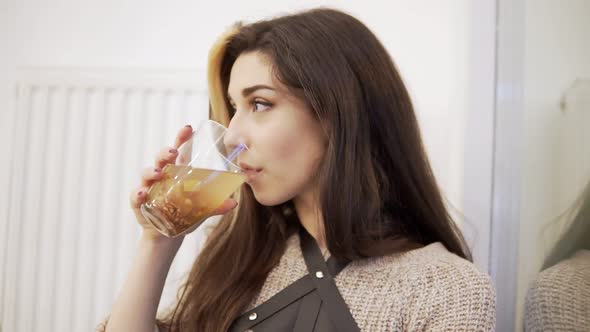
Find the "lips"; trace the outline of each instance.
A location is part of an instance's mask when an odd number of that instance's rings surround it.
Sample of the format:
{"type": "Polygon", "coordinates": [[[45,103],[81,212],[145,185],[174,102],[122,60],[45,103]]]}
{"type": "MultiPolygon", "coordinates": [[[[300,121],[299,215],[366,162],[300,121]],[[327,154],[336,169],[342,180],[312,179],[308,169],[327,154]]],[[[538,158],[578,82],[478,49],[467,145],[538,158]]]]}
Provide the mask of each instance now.
{"type": "Polygon", "coordinates": [[[262,172],[262,168],[258,168],[250,165],[246,163],[240,162],[239,165],[243,172],[246,176],[247,178],[247,182],[251,182],[255,180],[260,174],[262,172]]]}

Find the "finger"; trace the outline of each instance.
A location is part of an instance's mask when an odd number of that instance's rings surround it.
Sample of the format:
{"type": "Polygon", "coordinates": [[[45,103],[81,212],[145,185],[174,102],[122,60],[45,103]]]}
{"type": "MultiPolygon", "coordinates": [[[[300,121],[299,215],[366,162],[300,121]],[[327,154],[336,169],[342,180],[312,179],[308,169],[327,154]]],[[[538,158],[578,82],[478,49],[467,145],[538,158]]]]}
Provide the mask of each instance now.
{"type": "Polygon", "coordinates": [[[143,186],[142,186],[131,192],[130,197],[130,204],[133,209],[139,209],[140,206],[146,201],[147,197],[147,192],[148,188],[143,186]]]}
{"type": "Polygon", "coordinates": [[[168,164],[174,164],[177,156],[178,155],[178,151],[177,149],[172,147],[168,147],[160,151],[157,155],[156,159],[156,163],[155,163],[157,168],[163,168],[168,164]]]}
{"type": "Polygon", "coordinates": [[[216,210],[212,211],[212,215],[221,215],[226,213],[230,211],[235,208],[238,204],[236,200],[232,199],[226,199],[216,210]]]}
{"type": "Polygon", "coordinates": [[[192,137],[193,130],[191,125],[186,125],[179,131],[176,138],[174,147],[178,149],[181,145],[192,137]]]}
{"type": "Polygon", "coordinates": [[[141,179],[142,181],[142,186],[149,187],[154,181],[159,180],[162,178],[163,174],[162,169],[158,167],[154,168],[146,168],[142,173],[141,179]]]}

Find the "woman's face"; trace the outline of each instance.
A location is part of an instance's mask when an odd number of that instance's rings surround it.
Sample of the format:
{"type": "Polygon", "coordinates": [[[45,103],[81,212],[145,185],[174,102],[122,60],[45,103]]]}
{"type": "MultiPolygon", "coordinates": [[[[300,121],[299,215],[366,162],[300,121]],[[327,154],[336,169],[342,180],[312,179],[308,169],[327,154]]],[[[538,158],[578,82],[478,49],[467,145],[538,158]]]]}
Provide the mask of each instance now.
{"type": "Polygon", "coordinates": [[[242,142],[249,148],[238,157],[238,162],[248,177],[247,183],[251,188],[258,202],[267,206],[277,205],[301,195],[312,193],[316,188],[316,173],[325,150],[326,138],[314,111],[302,100],[289,93],[284,85],[274,78],[271,64],[265,56],[258,52],[248,52],[239,56],[232,67],[228,92],[230,102],[236,111],[228,127],[225,142],[230,151],[242,142]]]}

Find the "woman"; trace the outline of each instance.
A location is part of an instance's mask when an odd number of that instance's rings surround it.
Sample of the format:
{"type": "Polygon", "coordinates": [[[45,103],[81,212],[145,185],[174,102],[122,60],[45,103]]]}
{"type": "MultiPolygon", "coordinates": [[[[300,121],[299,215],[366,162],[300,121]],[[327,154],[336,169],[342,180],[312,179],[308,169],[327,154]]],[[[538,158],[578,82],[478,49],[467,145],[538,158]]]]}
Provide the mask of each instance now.
{"type": "Polygon", "coordinates": [[[230,148],[244,142],[250,149],[239,157],[239,164],[248,170],[248,180],[235,200],[227,200],[216,212],[224,215],[211,234],[190,273],[173,312],[156,321],[156,311],[166,275],[182,239],[167,239],[154,230],[138,211],[149,185],[161,178],[161,168],[175,159],[177,147],[191,135],[191,127],[180,130],[175,148],[166,148],[158,157],[156,168],[144,172],[142,188],[132,194],[132,205],[144,230],[136,260],[111,315],[106,331],[153,331],[155,323],[161,331],[386,331],[494,330],[495,320],[495,294],[490,278],[476,269],[464,241],[447,212],[424,151],[415,114],[407,91],[386,49],[362,23],[345,13],[328,9],[317,9],[248,25],[237,25],[212,48],[209,71],[211,118],[229,126],[225,144],[230,148]]]}

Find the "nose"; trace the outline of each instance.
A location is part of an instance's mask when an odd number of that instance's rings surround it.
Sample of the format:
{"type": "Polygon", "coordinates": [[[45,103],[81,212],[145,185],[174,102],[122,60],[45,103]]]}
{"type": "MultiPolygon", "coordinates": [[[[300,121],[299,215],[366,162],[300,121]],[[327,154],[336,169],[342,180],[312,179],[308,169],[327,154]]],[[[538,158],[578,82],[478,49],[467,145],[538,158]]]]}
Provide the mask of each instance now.
{"type": "Polygon", "coordinates": [[[232,151],[236,148],[241,144],[248,146],[248,142],[246,141],[246,137],[244,136],[243,123],[242,125],[238,114],[235,114],[230,121],[223,139],[225,147],[226,147],[227,151],[232,151]]]}

